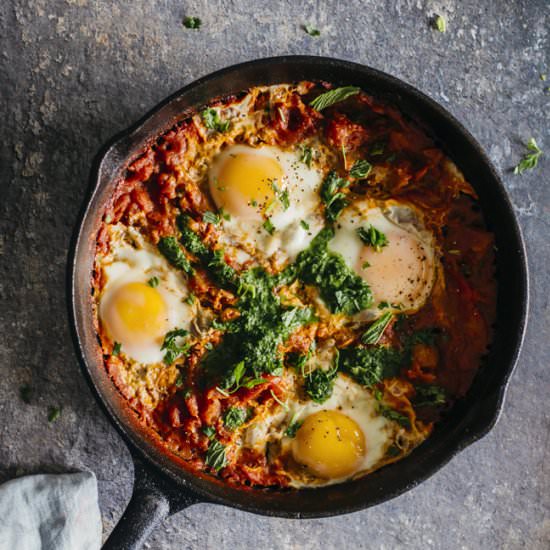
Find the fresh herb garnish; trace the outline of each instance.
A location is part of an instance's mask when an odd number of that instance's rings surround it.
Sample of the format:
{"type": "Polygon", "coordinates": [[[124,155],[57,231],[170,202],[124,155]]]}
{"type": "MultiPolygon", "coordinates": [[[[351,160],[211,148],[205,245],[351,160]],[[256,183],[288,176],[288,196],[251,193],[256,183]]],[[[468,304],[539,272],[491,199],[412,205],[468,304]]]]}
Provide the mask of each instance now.
{"type": "Polygon", "coordinates": [[[310,229],[310,225],[304,220],[301,220],[300,223],[301,227],[305,230],[308,231],[310,229]]]}
{"type": "Polygon", "coordinates": [[[196,297],[193,293],[189,293],[187,297],[183,300],[189,305],[193,305],[195,303],[196,297]]]}
{"type": "Polygon", "coordinates": [[[216,472],[223,468],[227,465],[227,460],[225,452],[225,446],[216,439],[212,439],[209,445],[206,455],[205,460],[205,464],[211,468],[216,472]]]}
{"type": "Polygon", "coordinates": [[[297,414],[295,414],[291,420],[289,424],[284,433],[284,435],[290,438],[294,438],[295,437],[297,432],[302,425],[304,421],[298,421],[296,420],[297,414]]]}
{"type": "Polygon", "coordinates": [[[385,330],[390,323],[394,315],[390,312],[385,312],[369,326],[367,330],[362,334],[361,340],[363,344],[372,345],[376,344],[379,341],[385,330]]]}
{"type": "Polygon", "coordinates": [[[447,400],[446,393],[442,387],[435,385],[419,385],[415,387],[416,394],[412,401],[412,402],[415,407],[435,406],[440,406],[445,404],[447,400]]]}
{"type": "Polygon", "coordinates": [[[183,271],[189,275],[193,275],[194,271],[189,261],[180,247],[176,238],[171,236],[161,238],[157,246],[159,250],[173,266],[183,270],[183,271]]]}
{"type": "Polygon", "coordinates": [[[210,273],[214,276],[217,281],[224,286],[232,286],[236,285],[237,275],[234,269],[225,262],[223,251],[219,250],[213,251],[206,246],[201,240],[199,236],[189,228],[189,217],[184,215],[179,217],[177,221],[181,234],[181,241],[185,248],[192,254],[197,257],[202,264],[209,269],[210,273]]]}
{"type": "Polygon", "coordinates": [[[349,173],[352,178],[359,179],[363,179],[368,176],[372,169],[372,165],[366,160],[357,160],[353,165],[349,173]]]}
{"type": "Polygon", "coordinates": [[[60,416],[61,412],[61,407],[55,407],[55,406],[49,408],[48,416],[48,420],[49,422],[53,422],[57,420],[60,416]]]}
{"type": "Polygon", "coordinates": [[[230,120],[222,121],[218,110],[212,108],[208,108],[200,112],[204,123],[207,128],[218,131],[223,133],[228,130],[230,126],[230,120]]]}
{"type": "Polygon", "coordinates": [[[192,16],[188,16],[184,18],[183,23],[184,27],[188,28],[189,29],[198,29],[201,27],[202,23],[201,18],[192,16]]]}
{"type": "Polygon", "coordinates": [[[313,151],[311,147],[303,145],[301,145],[301,148],[300,161],[304,163],[308,168],[311,167],[311,164],[313,156],[313,151]]]}
{"type": "Polygon", "coordinates": [[[30,385],[26,384],[23,384],[19,389],[19,394],[22,401],[27,404],[30,404],[33,391],[30,385]]]}
{"type": "Polygon", "coordinates": [[[121,343],[117,342],[114,342],[111,355],[114,356],[119,356],[121,351],[121,343]]]}
{"type": "Polygon", "coordinates": [[[189,333],[183,329],[175,329],[166,333],[163,343],[161,347],[161,351],[166,351],[163,360],[165,364],[170,365],[179,357],[186,354],[191,347],[191,343],[187,342],[182,342],[181,339],[186,337],[189,333]]]}
{"type": "Polygon", "coordinates": [[[348,267],[343,257],[339,254],[329,250],[328,243],[334,235],[334,230],[330,228],[323,228],[314,238],[309,247],[300,253],[294,266],[295,273],[299,279],[306,283],[317,287],[322,298],[332,313],[344,313],[348,315],[352,315],[369,307],[373,300],[372,293],[367,283],[352,270],[348,267]]]}
{"type": "Polygon", "coordinates": [[[365,348],[352,346],[340,350],[338,365],[340,370],[347,373],[361,384],[370,387],[380,382],[384,379],[398,375],[405,358],[404,354],[398,350],[394,348],[382,346],[365,348]]]}
{"type": "Polygon", "coordinates": [[[270,218],[267,218],[263,224],[262,225],[263,228],[271,235],[273,235],[275,231],[275,227],[272,222],[270,218]]]}
{"type": "Polygon", "coordinates": [[[363,242],[368,245],[374,248],[379,253],[381,249],[389,244],[388,240],[385,234],[371,225],[367,228],[362,227],[357,229],[358,235],[363,242]]]}
{"type": "Polygon", "coordinates": [[[334,222],[340,213],[348,204],[345,193],[341,191],[350,185],[347,179],[341,178],[332,170],[323,181],[320,193],[321,198],[325,205],[325,216],[328,222],[330,223],[334,222]]]}
{"type": "Polygon", "coordinates": [[[436,15],[433,19],[433,20],[432,24],[435,29],[442,33],[446,32],[446,21],[444,17],[440,15],[436,15]]]}
{"type": "Polygon", "coordinates": [[[321,94],[310,102],[310,106],[317,111],[321,111],[326,108],[344,100],[360,92],[360,88],[353,86],[348,86],[344,87],[340,87],[321,94]]]}
{"type": "Polygon", "coordinates": [[[214,427],[212,426],[207,425],[202,427],[202,432],[210,439],[211,439],[216,436],[216,431],[214,427]]]}
{"type": "Polygon", "coordinates": [[[379,403],[378,408],[378,412],[383,416],[389,419],[396,422],[400,425],[408,429],[410,429],[411,426],[409,418],[396,410],[384,404],[379,403]]]}
{"type": "Polygon", "coordinates": [[[177,388],[181,388],[183,385],[183,379],[181,373],[179,373],[175,381],[175,385],[177,388]]]}
{"type": "Polygon", "coordinates": [[[246,420],[248,416],[248,412],[246,409],[239,407],[230,407],[226,412],[224,416],[224,424],[228,429],[233,431],[242,425],[246,420]]]}
{"type": "Polygon", "coordinates": [[[202,217],[203,222],[208,223],[215,225],[219,224],[220,220],[220,216],[219,215],[215,213],[210,211],[205,211],[202,217]]]}
{"type": "Polygon", "coordinates": [[[521,174],[526,171],[534,169],[537,165],[539,159],[542,154],[542,150],[538,146],[534,138],[530,138],[526,145],[527,149],[531,152],[525,154],[521,161],[517,165],[514,170],[514,174],[521,174]]]}
{"type": "Polygon", "coordinates": [[[332,394],[334,382],[337,371],[337,366],[328,370],[318,368],[306,376],[305,381],[305,390],[308,396],[315,402],[321,404],[327,400],[332,394]]]}
{"type": "Polygon", "coordinates": [[[315,318],[310,308],[287,308],[282,305],[275,289],[292,278],[289,274],[270,275],[260,268],[254,268],[241,274],[238,282],[237,293],[239,297],[237,304],[241,314],[238,318],[226,324],[226,334],[221,344],[206,356],[203,362],[204,372],[207,377],[217,377],[221,380],[218,386],[223,392],[231,393],[242,387],[250,388],[258,384],[268,382],[262,375],[267,374],[278,375],[282,373],[283,359],[280,346],[299,326],[312,322],[315,318]]]}
{"type": "Polygon", "coordinates": [[[285,190],[281,192],[278,194],[278,198],[281,203],[283,207],[284,212],[285,211],[289,208],[290,204],[290,202],[288,190],[285,189],[285,190]]]}
{"type": "Polygon", "coordinates": [[[159,278],[155,276],[152,276],[147,282],[148,285],[152,288],[156,288],[159,284],[159,278]]]}
{"type": "Polygon", "coordinates": [[[304,31],[309,35],[313,37],[317,37],[321,34],[319,30],[312,26],[307,24],[303,26],[304,31]]]}

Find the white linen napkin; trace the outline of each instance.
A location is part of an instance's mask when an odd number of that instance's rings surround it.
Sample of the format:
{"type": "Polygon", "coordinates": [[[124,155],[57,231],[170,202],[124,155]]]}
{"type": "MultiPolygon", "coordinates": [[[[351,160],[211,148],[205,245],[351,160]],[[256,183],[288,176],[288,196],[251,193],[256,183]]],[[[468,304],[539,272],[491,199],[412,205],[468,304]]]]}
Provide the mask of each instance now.
{"type": "Polygon", "coordinates": [[[98,505],[97,482],[94,474],[90,472],[56,475],[34,475],[21,477],[7,482],[0,486],[0,550],[98,550],[101,545],[101,518],[98,505]]]}

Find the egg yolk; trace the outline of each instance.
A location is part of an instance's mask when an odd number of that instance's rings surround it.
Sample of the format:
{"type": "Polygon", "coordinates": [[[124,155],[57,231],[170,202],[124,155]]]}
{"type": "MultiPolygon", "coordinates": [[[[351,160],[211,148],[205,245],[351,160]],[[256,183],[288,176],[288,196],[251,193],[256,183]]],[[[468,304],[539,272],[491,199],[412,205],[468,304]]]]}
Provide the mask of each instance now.
{"type": "Polygon", "coordinates": [[[237,153],[226,158],[220,168],[217,178],[210,182],[211,191],[217,206],[224,209],[233,215],[243,218],[256,218],[261,216],[275,199],[274,184],[281,188],[281,184],[284,174],[283,170],[276,159],[264,155],[244,153],[237,153]]]}
{"type": "Polygon", "coordinates": [[[377,251],[372,247],[368,246],[363,247],[359,259],[359,264],[356,268],[370,286],[376,302],[385,301],[389,303],[402,303],[406,305],[414,304],[417,298],[422,295],[429,279],[429,264],[426,251],[422,243],[417,239],[402,233],[387,233],[388,245],[377,251]]]}
{"type": "Polygon", "coordinates": [[[332,410],[325,410],[313,414],[307,417],[297,433],[293,443],[293,455],[296,461],[304,465],[312,472],[321,478],[339,478],[352,474],[357,468],[360,459],[364,456],[366,451],[364,434],[356,422],[346,415],[340,412],[332,410]]]}
{"type": "Polygon", "coordinates": [[[167,307],[160,293],[155,289],[144,283],[138,282],[132,282],[123,285],[115,290],[110,297],[102,312],[102,320],[106,324],[110,337],[123,344],[138,344],[144,340],[151,341],[163,336],[167,330],[167,307]]]}

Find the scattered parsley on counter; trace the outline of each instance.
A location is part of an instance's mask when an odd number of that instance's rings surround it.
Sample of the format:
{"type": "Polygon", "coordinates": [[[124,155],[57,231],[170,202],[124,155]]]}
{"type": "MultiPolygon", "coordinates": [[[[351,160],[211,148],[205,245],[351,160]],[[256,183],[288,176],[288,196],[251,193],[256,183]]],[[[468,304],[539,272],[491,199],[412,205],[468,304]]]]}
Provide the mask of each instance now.
{"type": "Polygon", "coordinates": [[[60,417],[61,411],[61,407],[50,407],[48,414],[48,421],[50,422],[54,422],[60,417]]]}
{"type": "Polygon", "coordinates": [[[435,29],[442,33],[446,32],[446,21],[444,17],[440,15],[436,15],[433,19],[432,24],[434,28],[435,29]]]}
{"type": "Polygon", "coordinates": [[[312,26],[307,24],[303,26],[304,31],[309,35],[313,37],[317,37],[321,34],[319,30],[312,26]]]}
{"type": "Polygon", "coordinates": [[[198,29],[201,27],[202,23],[201,18],[192,16],[188,16],[184,18],[183,23],[184,27],[188,29],[198,29]]]}
{"type": "Polygon", "coordinates": [[[542,150],[538,146],[534,138],[530,138],[525,147],[531,152],[526,153],[522,159],[514,169],[514,174],[521,174],[526,171],[534,169],[537,165],[539,159],[542,154],[542,150]]]}

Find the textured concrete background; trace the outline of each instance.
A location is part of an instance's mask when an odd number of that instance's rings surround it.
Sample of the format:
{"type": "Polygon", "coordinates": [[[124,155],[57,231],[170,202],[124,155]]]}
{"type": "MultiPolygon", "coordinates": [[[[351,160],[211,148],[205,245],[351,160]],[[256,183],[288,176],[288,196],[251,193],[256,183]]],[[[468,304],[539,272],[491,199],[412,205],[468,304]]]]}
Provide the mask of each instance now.
{"type": "Polygon", "coordinates": [[[412,492],[379,507],[344,517],[299,522],[263,518],[212,505],[197,505],[169,519],[151,538],[148,548],[446,548],[550,548],[550,418],[547,405],[550,382],[549,242],[550,222],[550,124],[549,7],[548,1],[478,0],[351,0],[347,2],[276,1],[64,0],[6,0],[1,3],[0,68],[1,125],[0,160],[0,320],[0,482],[23,473],[88,468],[97,473],[105,534],[111,530],[129,499],[132,475],[129,453],[98,408],[78,368],[67,330],[65,298],[65,263],[70,234],[84,194],[90,162],[102,142],[134,121],[168,94],[196,78],[224,66],[262,56],[305,53],[334,56],[368,64],[406,80],[433,97],[464,122],[489,153],[505,181],[524,230],[530,256],[532,308],[527,339],[500,422],[491,434],[453,460],[446,468],[412,492]],[[521,177],[510,174],[523,152],[522,143],[533,135],[546,152],[536,170],[521,177]],[[448,30],[444,35],[430,28],[428,19],[436,12],[447,18],[448,30]],[[187,30],[180,24],[184,15],[199,15],[203,20],[202,30],[187,30]],[[24,382],[33,386],[32,404],[26,405],[17,394],[24,382]],[[319,38],[308,37],[299,26],[309,22],[322,31],[319,38]],[[51,424],[46,420],[50,406],[63,406],[60,418],[51,424]],[[549,73],[546,83],[539,75],[549,73]]]}

